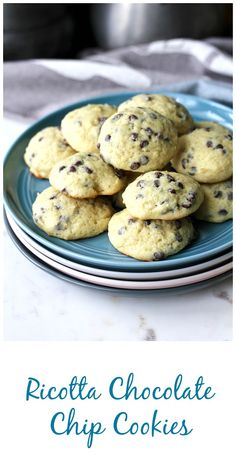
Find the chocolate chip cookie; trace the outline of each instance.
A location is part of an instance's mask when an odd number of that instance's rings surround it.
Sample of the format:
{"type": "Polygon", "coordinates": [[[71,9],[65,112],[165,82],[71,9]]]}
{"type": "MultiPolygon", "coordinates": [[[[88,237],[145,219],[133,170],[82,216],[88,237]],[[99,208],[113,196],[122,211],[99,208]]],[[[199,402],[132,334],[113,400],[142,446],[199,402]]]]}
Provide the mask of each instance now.
{"type": "Polygon", "coordinates": [[[221,223],[230,219],[233,217],[233,191],[232,180],[230,179],[223,182],[212,184],[202,184],[201,187],[204,193],[204,200],[202,204],[199,208],[194,215],[197,219],[211,222],[216,223],[221,223]]]}
{"type": "Polygon", "coordinates": [[[152,171],[139,176],[136,180],[128,185],[123,194],[123,200],[130,214],[138,218],[145,219],[155,219],[172,220],[185,217],[196,211],[202,203],[204,196],[203,192],[199,183],[195,181],[190,177],[178,173],[165,171],[152,171]]]}
{"type": "Polygon", "coordinates": [[[24,159],[30,170],[30,171],[35,177],[40,178],[47,179],[52,168],[56,163],[74,154],[76,151],[72,149],[57,127],[48,127],[43,129],[31,138],[25,151],[24,159]]]}
{"type": "Polygon", "coordinates": [[[97,142],[99,133],[102,126],[106,119],[116,112],[116,108],[108,104],[89,104],[87,105],[69,112],[62,120],[61,125],[62,134],[68,142],[76,151],[87,152],[95,152],[97,149],[97,142]]]}
{"type": "Polygon", "coordinates": [[[178,252],[188,245],[195,237],[195,231],[192,223],[189,218],[184,218],[180,220],[173,221],[155,220],[141,220],[132,216],[127,209],[125,209],[113,215],[108,226],[108,236],[111,243],[116,249],[122,253],[137,259],[145,261],[157,261],[165,258],[178,252]]]}
{"type": "Polygon", "coordinates": [[[116,169],[104,162],[98,153],[76,153],[76,154],[53,167],[49,179],[51,184],[54,188],[63,192],[63,193],[75,198],[93,198],[99,195],[111,195],[124,188],[126,181],[125,176],[123,171],[116,169]]]}
{"type": "Polygon", "coordinates": [[[146,172],[150,170],[161,169],[166,165],[175,154],[177,146],[177,132],[172,122],[158,113],[148,108],[136,107],[138,108],[131,108],[115,114],[106,120],[99,135],[98,143],[98,147],[103,158],[106,162],[111,164],[115,167],[125,170],[136,172],[146,172]]]}
{"type": "Polygon", "coordinates": [[[73,240],[92,237],[97,235],[107,230],[108,223],[114,211],[109,201],[104,197],[100,197],[92,199],[74,199],[65,195],[61,192],[57,191],[51,187],[47,187],[42,193],[39,193],[32,207],[34,221],[36,225],[49,235],[66,240],[73,240]]]}

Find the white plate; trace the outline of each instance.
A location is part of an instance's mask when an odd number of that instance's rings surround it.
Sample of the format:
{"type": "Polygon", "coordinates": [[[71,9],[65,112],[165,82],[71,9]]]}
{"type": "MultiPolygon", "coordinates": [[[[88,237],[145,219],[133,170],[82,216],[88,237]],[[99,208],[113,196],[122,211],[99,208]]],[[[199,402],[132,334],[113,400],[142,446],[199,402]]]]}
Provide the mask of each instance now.
{"type": "Polygon", "coordinates": [[[145,281],[135,281],[114,279],[87,274],[61,264],[41,253],[27,241],[21,237],[21,242],[26,248],[40,259],[50,266],[64,274],[68,275],[76,279],[91,283],[108,287],[119,288],[123,289],[144,290],[171,288],[194,284],[206,280],[213,278],[232,269],[232,262],[220,266],[214,269],[201,272],[197,274],[179,278],[165,280],[145,281]]]}
{"type": "Polygon", "coordinates": [[[230,260],[232,256],[232,251],[228,252],[224,255],[213,258],[205,262],[172,270],[145,272],[126,272],[105,270],[83,265],[73,261],[64,258],[50,251],[42,246],[22,230],[15,222],[11,216],[7,213],[7,217],[10,225],[17,237],[23,244],[27,243],[41,254],[46,256],[53,261],[55,261],[64,266],[75,270],[81,272],[101,277],[128,280],[160,280],[182,276],[189,274],[193,275],[195,273],[209,269],[230,260]]]}

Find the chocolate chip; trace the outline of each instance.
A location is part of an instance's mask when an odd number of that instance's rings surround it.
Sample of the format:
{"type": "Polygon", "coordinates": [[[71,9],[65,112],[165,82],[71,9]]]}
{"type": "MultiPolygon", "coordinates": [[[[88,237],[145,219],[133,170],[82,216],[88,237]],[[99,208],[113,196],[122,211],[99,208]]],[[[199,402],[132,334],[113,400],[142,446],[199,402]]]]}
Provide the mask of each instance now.
{"type": "Polygon", "coordinates": [[[163,140],[166,142],[170,142],[170,141],[169,137],[163,137],[163,140]]]}
{"type": "Polygon", "coordinates": [[[188,201],[193,202],[196,198],[196,192],[192,191],[191,190],[188,194],[187,199],[188,201]]]}
{"type": "Polygon", "coordinates": [[[132,114],[131,115],[130,114],[128,118],[130,122],[132,122],[138,119],[138,117],[136,115],[132,114]]]}
{"type": "Polygon", "coordinates": [[[223,149],[223,145],[221,144],[217,144],[219,145],[216,145],[214,149],[223,149]]]}
{"type": "Polygon", "coordinates": [[[182,189],[184,189],[184,185],[180,182],[178,182],[178,187],[182,189]]]}
{"type": "Polygon", "coordinates": [[[137,141],[138,137],[138,133],[131,133],[130,137],[132,141],[137,141]]]}
{"type": "Polygon", "coordinates": [[[86,173],[91,174],[93,173],[93,170],[86,166],[83,167],[86,173]]]}
{"type": "Polygon", "coordinates": [[[158,117],[156,113],[152,112],[149,114],[149,115],[151,119],[157,119],[158,117]]]}
{"type": "Polygon", "coordinates": [[[153,130],[149,127],[145,129],[145,132],[149,135],[147,136],[151,136],[153,134],[153,130]]]}
{"type": "Polygon", "coordinates": [[[184,119],[185,118],[185,114],[180,112],[178,112],[176,113],[177,117],[179,117],[180,119],[184,119]]]}
{"type": "Polygon", "coordinates": [[[43,136],[39,138],[38,141],[41,141],[45,138],[43,136]]]}
{"type": "Polygon", "coordinates": [[[146,96],[145,99],[147,101],[152,101],[153,99],[154,98],[150,96],[146,96]]]}
{"type": "Polygon", "coordinates": [[[189,175],[195,175],[196,174],[197,168],[195,167],[191,167],[189,171],[189,175]]]}
{"type": "Polygon", "coordinates": [[[187,201],[187,202],[182,204],[182,207],[187,209],[191,207],[192,206],[192,202],[191,201],[187,201]]]}
{"type": "Polygon", "coordinates": [[[110,141],[111,139],[111,135],[107,134],[109,135],[107,135],[106,134],[105,141],[110,141]]]}
{"type": "Polygon", "coordinates": [[[154,180],[154,182],[153,183],[156,188],[158,188],[160,185],[160,181],[158,180],[154,180]]]}
{"type": "Polygon", "coordinates": [[[159,260],[164,258],[165,256],[163,252],[161,251],[157,252],[156,251],[153,255],[153,260],[159,260]]]}
{"type": "Polygon", "coordinates": [[[208,148],[213,147],[213,142],[209,140],[209,141],[206,142],[206,145],[208,148]]]}
{"type": "Polygon", "coordinates": [[[35,157],[35,153],[32,153],[31,156],[31,158],[34,158],[35,157]]]}
{"type": "Polygon", "coordinates": [[[151,220],[144,220],[144,224],[145,226],[149,226],[151,224],[151,220]]]}
{"type": "Polygon", "coordinates": [[[146,156],[144,155],[140,157],[140,161],[141,165],[145,165],[149,162],[149,158],[146,156]]]}
{"type": "Polygon", "coordinates": [[[180,233],[177,232],[175,236],[175,239],[179,242],[183,241],[183,239],[180,233]]]}
{"type": "Polygon", "coordinates": [[[133,170],[135,170],[139,168],[140,167],[140,163],[138,162],[133,162],[132,164],[131,162],[130,168],[133,170]]]}
{"type": "Polygon", "coordinates": [[[163,134],[159,132],[155,132],[157,133],[154,133],[154,136],[161,140],[163,139],[163,134]]]}
{"type": "Polygon", "coordinates": [[[132,224],[136,222],[136,219],[134,218],[129,218],[128,220],[128,224],[132,224]]]}
{"type": "Polygon", "coordinates": [[[126,227],[122,227],[118,230],[118,234],[121,235],[125,233],[126,229],[126,227]]]}
{"type": "Polygon", "coordinates": [[[83,161],[79,160],[74,164],[76,167],[82,165],[83,163],[83,161]]]}
{"type": "Polygon", "coordinates": [[[145,181],[143,180],[141,180],[137,182],[136,186],[142,188],[146,187],[145,186],[145,181]]]}
{"type": "Polygon", "coordinates": [[[214,198],[221,198],[222,196],[222,191],[215,191],[213,194],[214,198]]]}
{"type": "Polygon", "coordinates": [[[124,171],[120,169],[113,168],[115,175],[120,179],[124,177],[124,171]]]}
{"type": "Polygon", "coordinates": [[[228,214],[228,211],[226,209],[222,209],[218,211],[218,214],[224,216],[228,214]]]}
{"type": "Polygon", "coordinates": [[[170,182],[175,182],[175,178],[173,177],[169,174],[167,174],[166,177],[169,183],[170,182]]]}
{"type": "Polygon", "coordinates": [[[99,143],[97,143],[97,149],[100,149],[101,144],[99,143]]]}
{"type": "Polygon", "coordinates": [[[205,131],[210,132],[211,128],[212,127],[205,127],[204,129],[205,131]]]}
{"type": "Polygon", "coordinates": [[[176,220],[175,223],[177,229],[180,229],[182,226],[182,222],[178,220],[176,220]]]}
{"type": "Polygon", "coordinates": [[[144,197],[144,195],[139,193],[138,195],[137,193],[136,199],[143,199],[144,197]]]}
{"type": "Polygon", "coordinates": [[[162,177],[163,175],[163,173],[158,171],[156,172],[155,173],[155,177],[158,178],[162,177]]]}
{"type": "Polygon", "coordinates": [[[116,121],[120,119],[123,115],[122,113],[118,113],[116,114],[112,117],[112,121],[116,121]]]}
{"type": "Polygon", "coordinates": [[[232,140],[232,136],[233,135],[229,134],[225,136],[224,135],[225,139],[232,140]]]}
{"type": "Polygon", "coordinates": [[[149,142],[146,140],[144,140],[140,142],[140,148],[142,149],[147,146],[148,146],[149,142]]]}
{"type": "Polygon", "coordinates": [[[65,193],[67,192],[66,189],[67,188],[64,188],[60,191],[62,192],[66,192],[65,193]]]}
{"type": "Polygon", "coordinates": [[[98,120],[100,124],[103,124],[107,119],[107,117],[99,117],[98,120]]]}
{"type": "Polygon", "coordinates": [[[60,223],[59,223],[55,226],[55,230],[60,231],[64,229],[64,225],[63,225],[60,223]]]}
{"type": "Polygon", "coordinates": [[[56,195],[54,195],[50,197],[50,200],[52,200],[56,198],[56,195]]]}
{"type": "Polygon", "coordinates": [[[227,197],[229,201],[232,201],[233,199],[233,193],[231,192],[229,192],[227,197]]]}
{"type": "Polygon", "coordinates": [[[176,194],[176,190],[174,189],[169,188],[168,191],[168,192],[172,194],[176,194]]]}
{"type": "Polygon", "coordinates": [[[193,154],[189,153],[187,155],[188,160],[192,160],[193,158],[193,154]]]}
{"type": "Polygon", "coordinates": [[[186,159],[182,159],[181,163],[184,170],[185,168],[186,170],[186,166],[188,162],[186,159]]]}
{"type": "Polygon", "coordinates": [[[61,205],[57,204],[55,206],[54,204],[54,208],[57,210],[60,210],[62,208],[61,205]]]}
{"type": "Polygon", "coordinates": [[[69,169],[69,172],[76,172],[76,167],[72,165],[69,169]]]}
{"type": "Polygon", "coordinates": [[[59,168],[59,172],[60,172],[66,168],[66,166],[62,166],[59,168]]]}
{"type": "Polygon", "coordinates": [[[222,149],[222,154],[226,154],[227,150],[226,152],[226,149],[222,149]]]}

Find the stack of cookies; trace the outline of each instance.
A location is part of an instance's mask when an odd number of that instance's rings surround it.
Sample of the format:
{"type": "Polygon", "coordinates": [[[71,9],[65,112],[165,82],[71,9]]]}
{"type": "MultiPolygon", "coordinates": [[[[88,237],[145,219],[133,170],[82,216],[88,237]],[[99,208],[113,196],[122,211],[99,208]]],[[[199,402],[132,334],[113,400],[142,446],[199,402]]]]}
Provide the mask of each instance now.
{"type": "Polygon", "coordinates": [[[38,178],[48,178],[51,186],[38,195],[33,205],[33,218],[36,224],[49,235],[68,240],[93,237],[107,230],[109,220],[114,212],[111,201],[105,196],[112,195],[125,187],[126,179],[123,172],[116,169],[102,160],[97,149],[97,141],[101,126],[108,116],[114,113],[116,109],[109,105],[88,105],[66,115],[61,124],[61,129],[51,127],[43,130],[31,139],[25,153],[25,160],[33,174],[38,178]]]}
{"type": "Polygon", "coordinates": [[[232,133],[227,129],[219,124],[211,122],[202,122],[196,124],[196,128],[190,133],[179,138],[176,155],[172,161],[172,165],[176,171],[185,175],[189,175],[199,182],[204,193],[204,202],[194,215],[197,219],[215,223],[220,223],[232,218],[232,201],[233,197],[232,186],[232,175],[233,171],[232,166],[232,133]]]}
{"type": "Polygon", "coordinates": [[[108,229],[108,237],[116,249],[125,254],[141,260],[158,260],[178,252],[191,242],[196,235],[190,215],[210,222],[221,222],[232,217],[232,134],[224,127],[215,123],[195,123],[187,109],[172,98],[154,94],[141,94],[133,97],[120,105],[117,109],[112,105],[91,104],[69,112],[62,120],[60,129],[51,127],[42,131],[32,138],[25,152],[25,160],[31,171],[37,178],[49,178],[51,186],[39,195],[33,205],[33,217],[36,224],[48,234],[65,239],[76,239],[94,236],[108,229]],[[118,208],[123,210],[115,213],[114,204],[118,208]]]}

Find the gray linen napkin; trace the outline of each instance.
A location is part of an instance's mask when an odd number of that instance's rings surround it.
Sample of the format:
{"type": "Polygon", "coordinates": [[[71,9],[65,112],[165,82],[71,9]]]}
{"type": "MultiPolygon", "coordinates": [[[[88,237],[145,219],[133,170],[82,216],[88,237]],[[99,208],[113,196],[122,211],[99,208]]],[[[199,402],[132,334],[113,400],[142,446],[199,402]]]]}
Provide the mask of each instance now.
{"type": "Polygon", "coordinates": [[[83,59],[67,60],[36,60],[4,63],[4,110],[5,116],[18,120],[30,122],[60,107],[82,99],[92,97],[96,95],[124,91],[159,91],[181,92],[195,95],[214,100],[232,106],[232,77],[233,69],[231,53],[232,49],[232,40],[216,38],[210,38],[209,40],[201,41],[186,39],[177,39],[165,41],[157,41],[147,44],[132,46],[107,52],[101,52],[91,55],[85,55],[83,59]]]}

